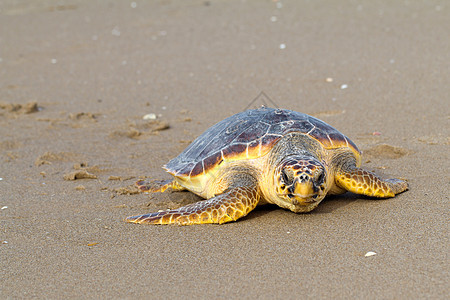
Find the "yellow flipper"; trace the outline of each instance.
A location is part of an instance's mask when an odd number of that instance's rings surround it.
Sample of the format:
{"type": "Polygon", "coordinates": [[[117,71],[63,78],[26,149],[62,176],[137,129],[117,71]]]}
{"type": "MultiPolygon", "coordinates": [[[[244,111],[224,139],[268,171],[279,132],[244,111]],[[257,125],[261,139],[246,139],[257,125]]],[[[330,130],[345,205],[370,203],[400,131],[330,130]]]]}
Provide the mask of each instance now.
{"type": "Polygon", "coordinates": [[[408,186],[407,182],[399,179],[388,179],[384,180],[373,173],[360,168],[355,168],[348,171],[341,170],[336,176],[336,181],[337,185],[344,189],[354,193],[369,196],[383,198],[393,197],[397,194],[407,190],[408,186]]]}
{"type": "Polygon", "coordinates": [[[186,225],[216,223],[220,224],[236,220],[247,215],[251,211],[255,208],[259,201],[260,197],[259,193],[256,187],[234,187],[226,192],[210,199],[191,204],[177,209],[129,217],[125,219],[125,222],[147,224],[171,224],[186,225]]]}

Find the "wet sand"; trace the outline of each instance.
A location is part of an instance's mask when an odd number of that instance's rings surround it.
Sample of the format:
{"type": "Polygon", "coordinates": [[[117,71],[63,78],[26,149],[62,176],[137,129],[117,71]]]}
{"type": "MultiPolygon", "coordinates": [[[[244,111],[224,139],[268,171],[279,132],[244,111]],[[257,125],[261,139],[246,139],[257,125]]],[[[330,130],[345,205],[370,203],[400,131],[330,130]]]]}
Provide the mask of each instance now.
{"type": "Polygon", "coordinates": [[[0,289],[2,298],[209,298],[297,298],[442,299],[449,297],[448,228],[449,150],[450,40],[448,36],[450,9],[446,1],[373,4],[369,1],[341,3],[330,1],[160,1],[154,3],[103,1],[2,1],[0,8],[0,221],[0,289]],[[364,153],[363,166],[383,175],[408,179],[410,190],[390,200],[376,200],[351,194],[329,197],[309,214],[296,214],[274,206],[259,207],[241,221],[223,225],[175,226],[149,226],[123,223],[125,216],[178,207],[200,199],[187,192],[146,195],[137,193],[132,184],[143,176],[156,179],[169,178],[160,167],[181,152],[197,135],[227,116],[264,103],[315,115],[350,137],[364,153]],[[371,251],[377,254],[365,257],[371,251]]]}

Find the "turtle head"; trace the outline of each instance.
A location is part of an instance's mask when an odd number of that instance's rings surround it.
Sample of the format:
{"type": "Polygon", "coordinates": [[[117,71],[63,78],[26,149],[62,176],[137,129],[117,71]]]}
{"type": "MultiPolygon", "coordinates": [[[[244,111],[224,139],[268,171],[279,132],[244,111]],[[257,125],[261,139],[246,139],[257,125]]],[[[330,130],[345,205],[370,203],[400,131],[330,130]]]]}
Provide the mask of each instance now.
{"type": "Polygon", "coordinates": [[[289,156],[282,160],[276,169],[274,174],[275,186],[277,196],[283,203],[278,204],[295,212],[308,212],[315,208],[325,196],[327,192],[327,171],[323,164],[316,158],[308,156],[289,156]]]}

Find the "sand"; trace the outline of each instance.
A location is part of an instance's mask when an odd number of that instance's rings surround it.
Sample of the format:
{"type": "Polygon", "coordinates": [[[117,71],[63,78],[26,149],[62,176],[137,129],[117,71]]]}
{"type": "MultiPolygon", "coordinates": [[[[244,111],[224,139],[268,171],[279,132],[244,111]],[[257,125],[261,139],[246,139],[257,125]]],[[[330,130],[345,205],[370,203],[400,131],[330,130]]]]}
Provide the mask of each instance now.
{"type": "Polygon", "coordinates": [[[449,174],[449,133],[450,7],[446,1],[382,1],[255,1],[26,1],[0,2],[0,254],[0,298],[210,298],[254,299],[258,298],[409,299],[443,299],[449,296],[448,226],[449,174]],[[364,152],[363,166],[383,175],[408,179],[410,190],[394,198],[380,201],[350,194],[328,198],[311,213],[298,215],[274,206],[260,207],[242,220],[225,225],[175,226],[151,226],[123,223],[125,216],[178,207],[200,199],[187,192],[147,195],[137,193],[132,184],[143,176],[156,179],[169,178],[160,167],[181,152],[188,144],[211,125],[235,113],[264,103],[316,115],[349,136],[364,152]]]}

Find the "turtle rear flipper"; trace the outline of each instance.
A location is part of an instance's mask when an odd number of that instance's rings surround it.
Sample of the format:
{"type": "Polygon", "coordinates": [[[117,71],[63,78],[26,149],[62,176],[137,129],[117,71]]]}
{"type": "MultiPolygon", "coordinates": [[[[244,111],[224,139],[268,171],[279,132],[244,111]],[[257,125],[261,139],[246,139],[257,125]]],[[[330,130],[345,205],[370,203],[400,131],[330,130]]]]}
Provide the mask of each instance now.
{"type": "Polygon", "coordinates": [[[338,186],[348,191],[358,194],[363,194],[363,195],[381,198],[386,198],[393,197],[398,194],[407,190],[408,186],[407,182],[399,179],[382,179],[372,172],[359,168],[354,168],[348,171],[342,170],[337,172],[336,177],[336,182],[338,186]]]}
{"type": "Polygon", "coordinates": [[[259,201],[260,197],[257,187],[235,187],[230,189],[225,193],[216,196],[212,198],[185,206],[178,209],[159,212],[129,217],[125,219],[125,222],[147,224],[174,224],[183,225],[204,224],[213,223],[220,224],[236,220],[247,215],[251,211],[255,208],[259,201]]]}
{"type": "Polygon", "coordinates": [[[145,180],[141,180],[136,182],[136,186],[139,188],[141,192],[163,192],[169,188],[170,188],[175,191],[182,191],[186,189],[180,185],[174,180],[157,180],[151,181],[145,180]]]}

